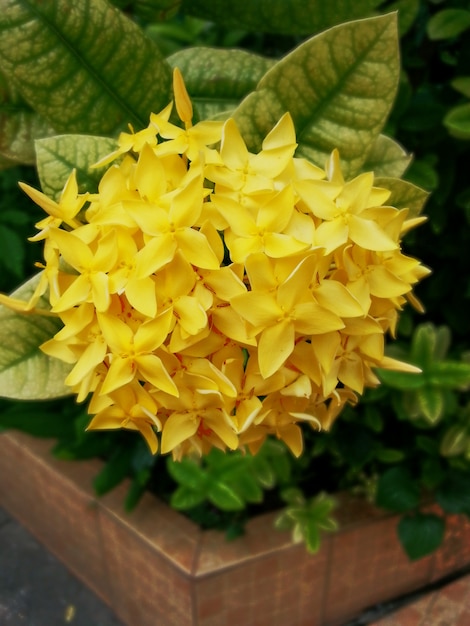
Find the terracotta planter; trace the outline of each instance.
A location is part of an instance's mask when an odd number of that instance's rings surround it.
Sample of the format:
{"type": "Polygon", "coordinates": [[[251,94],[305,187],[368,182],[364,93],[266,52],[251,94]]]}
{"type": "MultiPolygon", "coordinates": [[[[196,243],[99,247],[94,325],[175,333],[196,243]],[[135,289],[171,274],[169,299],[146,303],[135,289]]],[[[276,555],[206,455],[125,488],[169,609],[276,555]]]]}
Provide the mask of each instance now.
{"type": "Polygon", "coordinates": [[[150,495],[146,495],[132,515],[122,511],[123,489],[118,489],[98,501],[89,485],[101,466],[99,462],[67,462],[54,460],[48,453],[52,443],[15,433],[0,435],[0,502],[81,579],[112,607],[121,620],[130,626],[264,626],[321,626],[342,624],[370,606],[422,587],[470,563],[470,524],[457,517],[452,518],[445,543],[437,553],[414,563],[408,561],[396,539],[396,517],[377,510],[359,499],[341,495],[337,516],[342,529],[334,535],[326,536],[317,555],[308,555],[303,546],[291,544],[290,535],[273,529],[273,513],[254,519],[248,524],[246,535],[228,544],[221,532],[200,530],[191,522],[150,495]]]}

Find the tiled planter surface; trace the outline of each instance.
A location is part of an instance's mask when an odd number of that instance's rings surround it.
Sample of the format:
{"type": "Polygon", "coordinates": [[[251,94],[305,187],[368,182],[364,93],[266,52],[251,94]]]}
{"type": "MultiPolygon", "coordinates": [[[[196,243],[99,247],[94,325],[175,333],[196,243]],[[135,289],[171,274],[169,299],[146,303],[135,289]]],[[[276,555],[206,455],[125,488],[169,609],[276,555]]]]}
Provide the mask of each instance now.
{"type": "Polygon", "coordinates": [[[191,522],[148,494],[133,513],[127,515],[122,509],[124,487],[97,501],[89,485],[100,468],[100,461],[68,462],[55,460],[48,454],[52,443],[15,433],[0,435],[0,503],[106,602],[111,606],[120,619],[131,626],[327,626],[342,625],[366,608],[420,588],[470,564],[470,524],[457,517],[451,519],[445,543],[437,553],[411,564],[396,540],[396,517],[378,510],[361,500],[342,494],[337,515],[341,530],[325,537],[318,555],[308,555],[303,546],[292,544],[289,534],[273,529],[274,513],[250,520],[245,536],[228,543],[219,531],[201,531],[191,522]]]}

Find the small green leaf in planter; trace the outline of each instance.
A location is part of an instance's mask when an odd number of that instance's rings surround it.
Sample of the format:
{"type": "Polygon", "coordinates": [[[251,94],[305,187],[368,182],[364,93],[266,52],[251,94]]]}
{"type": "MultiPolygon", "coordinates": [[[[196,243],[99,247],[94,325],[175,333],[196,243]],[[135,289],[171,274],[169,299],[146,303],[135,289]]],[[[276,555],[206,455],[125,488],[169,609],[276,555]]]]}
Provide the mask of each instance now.
{"type": "Polygon", "coordinates": [[[307,549],[311,553],[316,553],[320,546],[321,531],[326,531],[330,532],[336,530],[337,526],[336,521],[332,518],[331,513],[336,505],[335,500],[324,493],[320,493],[307,501],[303,494],[298,488],[285,489],[282,497],[284,501],[288,502],[288,506],[284,509],[275,521],[275,526],[280,530],[292,530],[293,541],[297,542],[304,541],[307,549]]]}
{"type": "Polygon", "coordinates": [[[170,504],[174,509],[183,511],[188,510],[202,503],[206,500],[206,494],[204,489],[195,489],[183,486],[179,486],[173,493],[171,497],[170,504]]]}
{"type": "Polygon", "coordinates": [[[188,459],[183,459],[180,461],[174,461],[170,458],[168,458],[166,466],[169,474],[178,484],[187,488],[197,490],[205,489],[207,482],[207,476],[205,472],[195,461],[188,459]]]}
{"type": "Polygon", "coordinates": [[[443,481],[436,493],[436,500],[443,510],[448,513],[455,514],[464,513],[470,517],[470,472],[466,472],[454,469],[451,469],[443,481]]]}
{"type": "Polygon", "coordinates": [[[224,511],[235,511],[245,509],[245,504],[242,499],[233,488],[230,487],[226,484],[215,480],[210,482],[208,486],[207,495],[208,499],[217,507],[224,511]]]}
{"type": "Polygon", "coordinates": [[[253,457],[252,469],[256,478],[256,479],[261,486],[268,489],[273,487],[276,483],[276,475],[269,461],[262,454],[258,454],[253,457]]]}
{"type": "Polygon", "coordinates": [[[132,465],[132,457],[134,453],[133,447],[128,445],[122,445],[117,447],[112,455],[97,476],[93,479],[93,487],[98,495],[103,495],[114,488],[130,474],[132,465]]]}
{"type": "Polygon", "coordinates": [[[258,485],[257,477],[251,473],[245,472],[239,472],[236,477],[235,476],[231,482],[231,486],[234,490],[244,501],[252,503],[260,503],[263,499],[263,491],[259,484],[258,485]]]}
{"type": "Polygon", "coordinates": [[[126,496],[124,506],[125,510],[129,512],[133,510],[136,506],[145,492],[148,483],[151,477],[151,470],[147,468],[148,469],[143,469],[136,474],[132,481],[126,496]]]}
{"type": "Polygon", "coordinates": [[[410,560],[416,560],[428,555],[435,551],[441,544],[444,537],[445,527],[445,522],[443,518],[433,514],[418,513],[412,516],[406,516],[401,519],[398,525],[398,536],[402,545],[410,560]]]}
{"type": "Polygon", "coordinates": [[[381,475],[378,481],[376,497],[376,504],[380,507],[397,512],[404,512],[415,508],[419,505],[420,497],[420,490],[409,471],[403,467],[395,467],[388,470],[381,475]]]}

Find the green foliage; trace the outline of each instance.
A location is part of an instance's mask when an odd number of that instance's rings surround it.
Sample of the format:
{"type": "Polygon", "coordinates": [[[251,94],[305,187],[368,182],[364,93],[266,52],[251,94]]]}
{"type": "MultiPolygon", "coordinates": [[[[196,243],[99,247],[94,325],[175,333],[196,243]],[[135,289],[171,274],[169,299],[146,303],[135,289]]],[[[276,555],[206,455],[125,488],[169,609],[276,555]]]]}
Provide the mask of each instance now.
{"type": "Polygon", "coordinates": [[[37,167],[42,190],[46,194],[57,201],[70,174],[71,170],[75,168],[77,172],[77,180],[80,192],[96,190],[99,181],[103,174],[103,168],[91,168],[95,163],[115,149],[116,145],[115,141],[107,137],[66,135],[52,137],[36,140],[37,167]]]}
{"type": "Polygon", "coordinates": [[[276,33],[301,34],[308,34],[319,31],[345,21],[369,16],[374,8],[381,3],[381,0],[334,0],[327,3],[320,0],[292,0],[288,3],[283,0],[254,0],[249,3],[244,3],[233,0],[182,0],[181,6],[182,10],[205,19],[209,16],[211,20],[232,28],[242,27],[254,31],[263,31],[276,33]]]}
{"type": "Polygon", "coordinates": [[[183,49],[169,57],[168,61],[172,67],[179,67],[185,79],[185,83],[191,98],[198,110],[199,116],[203,119],[211,118],[221,113],[230,111],[236,107],[242,99],[255,89],[257,84],[270,67],[274,65],[275,61],[270,59],[241,50],[216,49],[199,46],[183,49]]]}
{"type": "Polygon", "coordinates": [[[75,6],[64,0],[56,0],[51,2],[10,0],[3,7],[0,16],[0,65],[2,74],[27,105],[52,125],[58,133],[112,134],[130,122],[139,128],[147,125],[150,112],[164,107],[170,99],[170,68],[161,55],[156,45],[133,23],[117,10],[113,10],[105,0],[86,0],[75,6]],[[128,66],[132,59],[132,70],[128,66]]]}
{"type": "Polygon", "coordinates": [[[304,541],[310,554],[319,551],[322,532],[333,532],[339,527],[331,514],[336,505],[335,500],[324,493],[321,493],[309,499],[305,498],[304,494],[296,487],[281,491],[281,496],[287,505],[275,522],[276,527],[283,530],[291,530],[294,542],[304,541]]]}
{"type": "MultiPolygon", "coordinates": [[[[0,305],[0,323],[2,330],[2,342],[0,346],[0,390],[3,397],[25,400],[51,398],[70,395],[70,389],[66,387],[64,381],[70,369],[68,364],[48,356],[39,349],[40,345],[60,330],[62,323],[59,318],[40,314],[27,314],[17,313],[0,305]]],[[[34,291],[40,277],[39,274],[11,294],[20,300],[27,301],[34,291]]],[[[44,297],[38,304],[38,308],[47,309],[48,300],[44,297]]]]}
{"type": "Polygon", "coordinates": [[[411,561],[416,560],[428,555],[438,548],[443,541],[445,529],[445,522],[443,518],[433,514],[416,513],[418,514],[403,517],[398,524],[398,536],[411,561]]]}
{"type": "Polygon", "coordinates": [[[218,450],[214,449],[202,459],[185,458],[178,462],[168,459],[167,470],[177,485],[171,497],[171,505],[176,509],[189,511],[206,501],[224,511],[240,511],[250,504],[260,504],[263,499],[263,489],[271,489],[276,485],[286,484],[290,478],[292,462],[284,446],[274,441],[267,441],[257,455],[245,454],[235,452],[228,455],[218,450]]]}
{"type": "Polygon", "coordinates": [[[359,171],[384,125],[394,99],[398,80],[399,65],[397,45],[396,15],[390,14],[358,22],[350,22],[323,32],[304,43],[271,68],[259,82],[256,89],[241,104],[233,114],[250,150],[260,150],[262,139],[286,111],[290,112],[294,121],[299,145],[297,153],[322,166],[334,147],[339,149],[346,175],[353,175],[359,171]],[[376,71],[380,73],[380,81],[375,80],[376,71]]]}
{"type": "Polygon", "coordinates": [[[459,35],[470,28],[470,11],[463,9],[455,9],[449,8],[440,11],[432,16],[427,25],[427,34],[431,40],[451,39],[459,35]]]}
{"type": "Polygon", "coordinates": [[[410,472],[405,467],[395,467],[386,471],[380,476],[377,487],[376,502],[380,507],[397,512],[403,512],[415,508],[419,505],[420,491],[410,472]]]}
{"type": "Polygon", "coordinates": [[[431,425],[442,419],[445,414],[453,409],[455,396],[450,390],[458,390],[463,391],[470,388],[470,364],[449,359],[446,356],[450,341],[449,330],[445,327],[435,328],[432,324],[428,323],[418,326],[411,340],[410,353],[403,359],[421,368],[421,373],[416,374],[382,370],[377,371],[383,383],[392,388],[403,392],[401,396],[397,396],[396,404],[401,406],[401,413],[407,415],[409,419],[419,420],[424,419],[431,425]]]}

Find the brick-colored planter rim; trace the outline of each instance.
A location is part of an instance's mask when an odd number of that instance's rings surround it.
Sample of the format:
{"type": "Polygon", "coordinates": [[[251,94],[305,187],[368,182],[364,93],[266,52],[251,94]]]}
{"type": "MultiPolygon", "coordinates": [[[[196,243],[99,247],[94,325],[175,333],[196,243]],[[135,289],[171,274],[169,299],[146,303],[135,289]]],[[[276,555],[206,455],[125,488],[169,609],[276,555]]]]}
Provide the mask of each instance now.
{"type": "Polygon", "coordinates": [[[102,466],[99,461],[59,461],[49,455],[52,442],[17,433],[0,434],[0,503],[109,605],[123,622],[131,626],[285,626],[330,626],[343,624],[366,608],[421,588],[470,564],[470,524],[458,515],[448,518],[446,541],[437,552],[416,562],[409,562],[396,537],[397,517],[378,510],[363,500],[346,494],[337,495],[339,505],[336,516],[341,528],[338,532],[324,537],[320,551],[315,555],[308,555],[303,545],[292,544],[290,534],[275,530],[273,524],[276,514],[268,514],[249,520],[245,535],[229,543],[221,531],[204,531],[150,494],[145,494],[137,508],[130,514],[123,512],[124,484],[100,500],[96,498],[91,487],[92,480],[102,466]]]}

